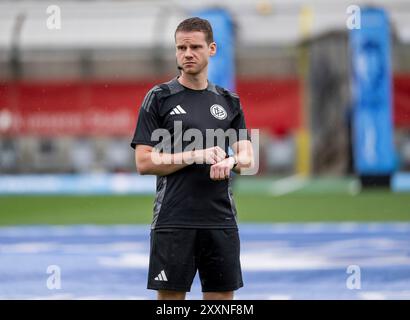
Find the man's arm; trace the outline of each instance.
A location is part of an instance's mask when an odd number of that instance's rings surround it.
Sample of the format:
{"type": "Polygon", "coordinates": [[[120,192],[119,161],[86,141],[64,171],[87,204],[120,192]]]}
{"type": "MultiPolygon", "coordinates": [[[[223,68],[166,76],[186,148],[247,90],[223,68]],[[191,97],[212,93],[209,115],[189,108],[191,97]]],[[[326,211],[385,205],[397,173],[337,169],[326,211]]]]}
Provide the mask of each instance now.
{"type": "Polygon", "coordinates": [[[210,178],[214,180],[223,180],[229,178],[231,169],[232,170],[237,173],[241,173],[241,169],[250,169],[254,167],[254,155],[253,151],[252,144],[249,140],[241,140],[236,142],[231,146],[234,152],[234,156],[226,158],[226,159],[211,166],[210,174],[210,178]]]}
{"type": "Polygon", "coordinates": [[[237,164],[233,170],[233,171],[237,173],[241,173],[241,169],[251,169],[253,168],[255,164],[253,148],[251,141],[247,140],[241,140],[233,144],[232,148],[234,152],[234,156],[233,156],[237,162],[237,164]]]}
{"type": "Polygon", "coordinates": [[[135,151],[135,156],[137,171],[142,175],[149,174],[162,176],[171,174],[193,163],[202,163],[215,164],[225,159],[226,153],[219,147],[212,147],[207,149],[182,152],[173,154],[165,153],[161,153],[155,150],[152,146],[144,145],[137,145],[135,151]]]}

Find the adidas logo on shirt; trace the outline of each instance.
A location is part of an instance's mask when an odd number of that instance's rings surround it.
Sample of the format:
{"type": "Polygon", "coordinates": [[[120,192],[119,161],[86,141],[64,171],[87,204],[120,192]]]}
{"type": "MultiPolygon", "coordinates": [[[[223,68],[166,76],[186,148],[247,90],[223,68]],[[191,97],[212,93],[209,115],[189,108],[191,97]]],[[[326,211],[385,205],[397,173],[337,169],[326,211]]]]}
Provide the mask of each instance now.
{"type": "Polygon", "coordinates": [[[186,112],[180,105],[176,105],[178,106],[174,107],[170,114],[170,115],[181,114],[186,114],[186,112]]]}
{"type": "Polygon", "coordinates": [[[168,280],[164,271],[163,269],[154,280],[161,281],[168,281],[168,280]]]}

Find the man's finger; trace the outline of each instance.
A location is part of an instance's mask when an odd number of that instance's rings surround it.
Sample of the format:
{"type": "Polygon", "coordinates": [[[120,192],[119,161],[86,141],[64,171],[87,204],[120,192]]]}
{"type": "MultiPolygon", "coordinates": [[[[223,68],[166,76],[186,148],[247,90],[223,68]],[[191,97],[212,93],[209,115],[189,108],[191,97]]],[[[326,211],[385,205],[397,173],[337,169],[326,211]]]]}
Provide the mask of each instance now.
{"type": "Polygon", "coordinates": [[[218,162],[216,157],[215,154],[211,153],[209,154],[209,158],[207,162],[207,163],[214,164],[218,162]]]}
{"type": "Polygon", "coordinates": [[[224,180],[225,178],[225,172],[224,167],[221,167],[219,171],[219,176],[220,180],[224,180]]]}
{"type": "Polygon", "coordinates": [[[220,174],[219,169],[220,168],[216,167],[214,173],[215,180],[219,180],[220,178],[220,174]]]}
{"type": "Polygon", "coordinates": [[[230,174],[230,170],[228,166],[225,170],[225,179],[229,178],[230,174]]]}
{"type": "Polygon", "coordinates": [[[226,158],[220,155],[217,155],[216,158],[217,158],[217,162],[219,162],[225,159],[226,158]]]}
{"type": "Polygon", "coordinates": [[[215,146],[217,147],[214,147],[214,151],[219,155],[221,155],[225,154],[225,151],[221,148],[219,146],[215,146]]]}
{"type": "Polygon", "coordinates": [[[223,158],[227,157],[226,156],[225,150],[224,152],[221,148],[219,148],[218,155],[223,158]]]}
{"type": "Polygon", "coordinates": [[[214,167],[213,176],[214,180],[218,180],[219,178],[219,171],[217,167],[214,167]]]}
{"type": "Polygon", "coordinates": [[[210,177],[213,181],[215,178],[215,170],[214,166],[211,166],[210,171],[210,177]]]}

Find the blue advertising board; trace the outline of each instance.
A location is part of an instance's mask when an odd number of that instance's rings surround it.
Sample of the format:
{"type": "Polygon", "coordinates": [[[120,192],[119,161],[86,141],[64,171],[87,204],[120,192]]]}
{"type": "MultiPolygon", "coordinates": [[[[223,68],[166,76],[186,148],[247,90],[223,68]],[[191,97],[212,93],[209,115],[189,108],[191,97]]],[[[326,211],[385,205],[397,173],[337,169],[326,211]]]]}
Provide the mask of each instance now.
{"type": "Polygon", "coordinates": [[[390,48],[390,30],[388,17],[383,9],[373,8],[363,8],[361,12],[361,27],[350,31],[350,45],[352,61],[353,91],[353,139],[354,161],[356,173],[360,175],[389,175],[393,172],[395,164],[395,158],[393,142],[392,102],[390,48]]]}
{"type": "Polygon", "coordinates": [[[214,9],[209,9],[193,13],[203,19],[207,19],[211,24],[213,29],[214,39],[217,45],[217,52],[215,56],[211,58],[208,69],[208,77],[210,81],[220,86],[235,92],[235,45],[234,24],[231,15],[225,10],[216,8],[214,9]]]}

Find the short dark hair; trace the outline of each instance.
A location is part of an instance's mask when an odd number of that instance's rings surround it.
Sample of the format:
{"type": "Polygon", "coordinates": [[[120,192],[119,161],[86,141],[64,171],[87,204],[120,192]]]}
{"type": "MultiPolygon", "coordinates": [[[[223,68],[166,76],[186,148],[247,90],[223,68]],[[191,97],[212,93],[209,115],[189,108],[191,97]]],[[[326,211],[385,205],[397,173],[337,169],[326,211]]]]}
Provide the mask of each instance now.
{"type": "Polygon", "coordinates": [[[179,32],[189,32],[196,31],[203,32],[205,35],[205,39],[208,44],[214,42],[213,33],[212,27],[208,20],[197,17],[194,17],[183,20],[176,29],[174,37],[176,38],[176,33],[179,32]]]}

